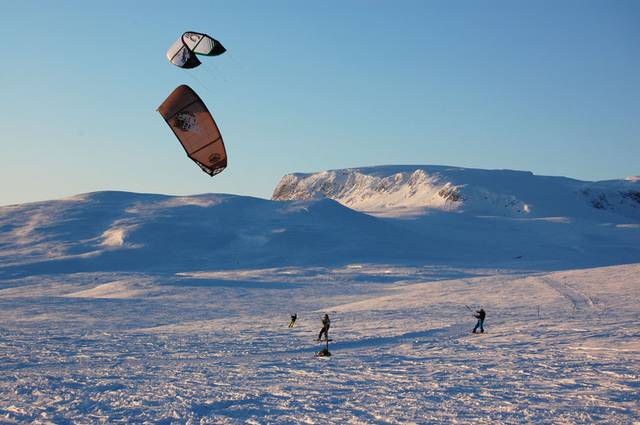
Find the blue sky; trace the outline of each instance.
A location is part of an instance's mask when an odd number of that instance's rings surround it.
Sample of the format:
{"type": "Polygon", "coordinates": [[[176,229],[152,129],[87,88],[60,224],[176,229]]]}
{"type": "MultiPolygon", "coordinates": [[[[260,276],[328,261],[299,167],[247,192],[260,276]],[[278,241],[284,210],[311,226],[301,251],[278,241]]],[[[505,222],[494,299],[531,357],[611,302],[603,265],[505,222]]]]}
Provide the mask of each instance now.
{"type": "Polygon", "coordinates": [[[481,168],[510,168],[590,180],[610,179],[640,174],[640,1],[347,1],[282,1],[175,2],[127,1],[3,2],[0,15],[2,71],[0,75],[0,112],[2,128],[0,148],[0,205],[56,198],[96,190],[119,190],[173,194],[216,192],[269,197],[280,177],[287,173],[383,164],[434,164],[481,168]],[[190,161],[155,109],[175,87],[186,82],[203,98],[220,126],[229,156],[229,169],[211,179],[190,161]],[[227,46],[228,54],[204,60],[204,65],[188,71],[170,65],[165,58],[165,51],[185,29],[209,33],[227,46]]]}

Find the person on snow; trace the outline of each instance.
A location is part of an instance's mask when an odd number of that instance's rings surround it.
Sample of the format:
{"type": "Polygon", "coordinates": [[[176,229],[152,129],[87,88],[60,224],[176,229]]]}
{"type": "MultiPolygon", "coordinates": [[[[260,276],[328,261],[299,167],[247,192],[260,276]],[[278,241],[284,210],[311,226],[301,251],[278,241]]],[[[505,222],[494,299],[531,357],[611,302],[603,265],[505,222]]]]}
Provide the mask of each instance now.
{"type": "Polygon", "coordinates": [[[486,314],[484,310],[485,309],[480,308],[482,309],[476,311],[476,314],[474,314],[474,317],[478,319],[476,325],[473,330],[472,333],[476,333],[476,331],[479,327],[481,333],[485,333],[484,332],[483,324],[485,319],[486,314]]]}
{"type": "Polygon", "coordinates": [[[289,317],[291,317],[291,319],[288,326],[290,328],[294,327],[295,323],[297,319],[297,313],[295,313],[289,317]]]}
{"type": "Polygon", "coordinates": [[[323,319],[322,320],[323,327],[322,328],[320,332],[318,338],[319,342],[322,338],[323,333],[328,341],[328,333],[330,326],[330,320],[328,314],[325,314],[323,319]]]}

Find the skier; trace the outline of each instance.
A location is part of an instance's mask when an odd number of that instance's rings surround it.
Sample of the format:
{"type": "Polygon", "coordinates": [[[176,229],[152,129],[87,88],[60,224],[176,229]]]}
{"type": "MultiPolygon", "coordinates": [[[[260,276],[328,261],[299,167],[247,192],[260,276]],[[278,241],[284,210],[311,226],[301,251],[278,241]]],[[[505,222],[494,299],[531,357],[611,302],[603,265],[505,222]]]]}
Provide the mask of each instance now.
{"type": "Polygon", "coordinates": [[[297,313],[295,313],[289,317],[291,317],[291,319],[288,326],[289,328],[293,328],[297,319],[297,313]]]}
{"type": "Polygon", "coordinates": [[[479,327],[481,333],[485,333],[484,332],[483,324],[485,319],[486,314],[483,308],[480,309],[475,312],[478,314],[474,314],[474,317],[478,319],[477,323],[472,332],[472,333],[476,333],[476,331],[479,327]]]}
{"type": "Polygon", "coordinates": [[[322,320],[323,327],[322,328],[320,332],[318,337],[318,341],[322,340],[322,336],[324,333],[326,340],[330,339],[328,337],[328,331],[330,327],[330,320],[328,314],[325,314],[323,319],[322,320]]]}

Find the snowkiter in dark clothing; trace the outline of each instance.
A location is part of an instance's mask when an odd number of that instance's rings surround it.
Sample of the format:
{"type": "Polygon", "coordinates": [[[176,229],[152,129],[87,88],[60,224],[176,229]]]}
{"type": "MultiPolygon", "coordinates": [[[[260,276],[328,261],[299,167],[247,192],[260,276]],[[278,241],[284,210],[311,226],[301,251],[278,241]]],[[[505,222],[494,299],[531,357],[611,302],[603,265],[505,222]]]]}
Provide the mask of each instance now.
{"type": "Polygon", "coordinates": [[[481,333],[485,333],[484,332],[483,324],[485,319],[486,314],[484,310],[485,309],[480,308],[482,309],[476,311],[476,314],[473,316],[478,319],[477,323],[472,332],[472,333],[476,333],[476,331],[479,327],[481,333]]]}
{"type": "Polygon", "coordinates": [[[288,326],[290,328],[294,327],[295,323],[297,319],[297,313],[293,313],[295,314],[291,315],[291,319],[288,326]]]}
{"type": "Polygon", "coordinates": [[[330,326],[330,320],[328,314],[325,314],[323,319],[322,320],[323,327],[322,328],[319,334],[318,339],[319,340],[323,339],[322,338],[323,333],[324,334],[326,339],[329,340],[328,333],[330,326]]]}

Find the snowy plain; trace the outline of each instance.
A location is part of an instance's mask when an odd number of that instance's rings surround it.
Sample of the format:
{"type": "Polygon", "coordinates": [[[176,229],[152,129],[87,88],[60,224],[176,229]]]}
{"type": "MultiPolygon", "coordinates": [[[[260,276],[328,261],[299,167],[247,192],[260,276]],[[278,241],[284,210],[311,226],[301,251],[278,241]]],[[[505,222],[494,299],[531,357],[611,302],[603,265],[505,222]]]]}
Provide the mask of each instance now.
{"type": "Polygon", "coordinates": [[[364,168],[284,177],[272,200],[216,194],[183,197],[115,192],[97,192],[54,201],[0,207],[0,423],[215,423],[230,424],[297,423],[321,424],[470,423],[640,423],[640,198],[637,178],[599,183],[535,176],[519,172],[412,166],[364,168]],[[321,316],[331,315],[332,358],[315,358],[321,316]],[[470,334],[475,322],[468,307],[487,309],[486,334],[470,334]],[[299,317],[296,327],[288,329],[289,313],[299,317]],[[310,180],[322,187],[321,197],[308,186],[310,180]]]}

